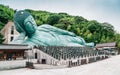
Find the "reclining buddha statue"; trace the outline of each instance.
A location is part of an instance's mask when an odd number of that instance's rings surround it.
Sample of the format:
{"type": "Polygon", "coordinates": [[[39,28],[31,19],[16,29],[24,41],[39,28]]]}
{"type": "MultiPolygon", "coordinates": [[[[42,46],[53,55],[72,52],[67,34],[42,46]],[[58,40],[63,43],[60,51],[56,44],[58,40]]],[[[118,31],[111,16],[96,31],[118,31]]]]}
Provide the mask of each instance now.
{"type": "Polygon", "coordinates": [[[34,19],[30,13],[24,10],[19,10],[21,11],[17,11],[14,16],[14,23],[16,30],[20,33],[18,37],[11,42],[11,44],[26,44],[32,47],[35,46],[41,46],[39,45],[46,46],[88,46],[93,47],[94,45],[94,43],[86,43],[84,39],[79,36],[78,36],[72,32],[71,32],[57,28],[47,24],[45,24],[38,26],[37,25],[34,19]]]}

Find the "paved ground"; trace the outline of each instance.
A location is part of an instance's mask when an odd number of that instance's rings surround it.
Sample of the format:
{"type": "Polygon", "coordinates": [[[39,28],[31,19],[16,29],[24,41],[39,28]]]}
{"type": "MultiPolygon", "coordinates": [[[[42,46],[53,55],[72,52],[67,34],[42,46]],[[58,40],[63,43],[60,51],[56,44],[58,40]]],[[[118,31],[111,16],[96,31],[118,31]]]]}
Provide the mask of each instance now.
{"type": "Polygon", "coordinates": [[[19,69],[12,70],[0,71],[0,75],[9,75],[7,74],[14,75],[120,75],[120,55],[116,55],[118,56],[114,56],[108,59],[104,60],[89,64],[76,67],[71,68],[57,69],[46,69],[42,70],[28,69],[27,68],[19,69]]]}
{"type": "MultiPolygon", "coordinates": [[[[0,61],[0,70],[10,69],[21,68],[25,67],[26,66],[26,62],[29,60],[13,60],[7,61],[9,60],[5,61],[0,61]]],[[[34,59],[30,60],[34,62],[34,63],[38,61],[34,59]]]]}

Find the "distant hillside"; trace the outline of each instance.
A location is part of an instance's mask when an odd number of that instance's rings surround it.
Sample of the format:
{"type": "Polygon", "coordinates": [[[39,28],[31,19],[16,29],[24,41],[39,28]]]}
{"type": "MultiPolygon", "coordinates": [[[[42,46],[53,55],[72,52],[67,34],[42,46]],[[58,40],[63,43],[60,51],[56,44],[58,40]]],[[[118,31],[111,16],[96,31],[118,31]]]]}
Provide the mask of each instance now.
{"type": "MultiPolygon", "coordinates": [[[[28,9],[25,10],[28,11],[34,16],[32,17],[34,17],[37,24],[38,25],[45,24],[49,24],[56,27],[66,30],[73,32],[79,36],[83,37],[86,41],[87,42],[93,42],[98,43],[111,42],[115,41],[117,42],[119,47],[120,47],[120,34],[116,33],[113,26],[110,24],[106,22],[102,23],[97,22],[96,20],[92,20],[90,21],[86,19],[81,16],[73,16],[66,13],[52,13],[45,11],[39,11],[28,9]]],[[[12,9],[7,6],[0,5],[0,30],[4,25],[4,24],[8,22],[9,20],[13,20],[13,17],[15,10],[12,9]]]]}

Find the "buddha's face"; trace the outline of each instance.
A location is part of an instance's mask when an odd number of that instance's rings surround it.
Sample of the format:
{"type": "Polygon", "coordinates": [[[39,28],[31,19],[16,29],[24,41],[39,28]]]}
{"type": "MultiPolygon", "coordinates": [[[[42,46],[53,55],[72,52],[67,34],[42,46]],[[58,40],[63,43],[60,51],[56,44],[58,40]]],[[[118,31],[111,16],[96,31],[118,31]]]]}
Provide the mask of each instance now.
{"type": "Polygon", "coordinates": [[[33,34],[35,31],[37,26],[35,21],[33,17],[31,15],[27,17],[24,21],[24,25],[25,29],[28,34],[33,34]]]}
{"type": "Polygon", "coordinates": [[[14,21],[16,29],[19,33],[25,32],[24,33],[28,36],[29,36],[34,33],[35,33],[37,25],[36,24],[35,20],[34,19],[28,12],[26,14],[26,11],[18,11],[15,15],[14,17],[14,21]],[[28,14],[29,14],[29,15],[28,16],[28,14]],[[26,17],[26,15],[27,15],[27,16],[26,17]]]}

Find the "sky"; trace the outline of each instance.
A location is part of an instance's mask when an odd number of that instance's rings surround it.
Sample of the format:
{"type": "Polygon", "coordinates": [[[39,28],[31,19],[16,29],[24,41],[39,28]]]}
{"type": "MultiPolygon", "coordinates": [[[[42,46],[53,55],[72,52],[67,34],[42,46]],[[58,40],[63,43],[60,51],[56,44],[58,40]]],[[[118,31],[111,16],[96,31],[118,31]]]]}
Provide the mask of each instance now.
{"type": "Polygon", "coordinates": [[[40,10],[52,12],[56,13],[63,12],[70,14],[70,15],[81,16],[89,20],[96,20],[101,23],[106,22],[107,22],[113,25],[116,31],[120,33],[120,20],[119,22],[120,18],[120,0],[0,0],[0,4],[3,4],[9,6],[11,8],[19,10],[27,9],[40,10]]]}

